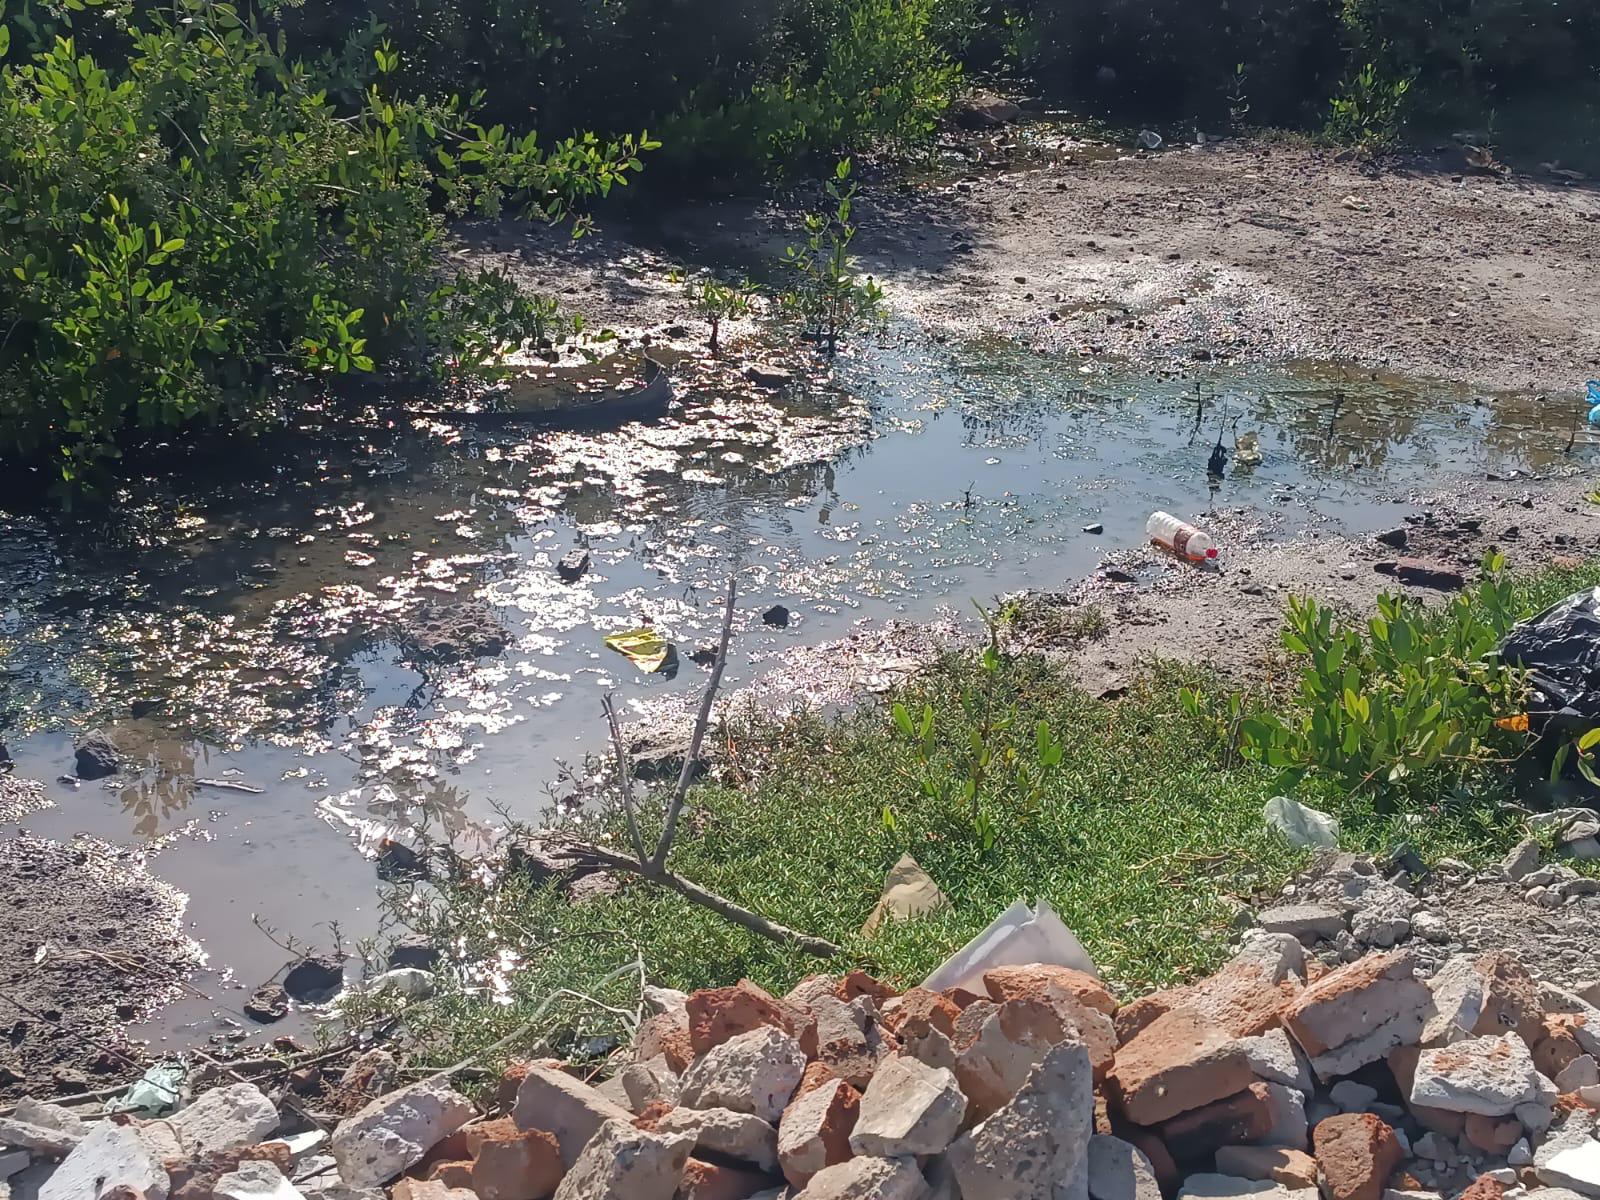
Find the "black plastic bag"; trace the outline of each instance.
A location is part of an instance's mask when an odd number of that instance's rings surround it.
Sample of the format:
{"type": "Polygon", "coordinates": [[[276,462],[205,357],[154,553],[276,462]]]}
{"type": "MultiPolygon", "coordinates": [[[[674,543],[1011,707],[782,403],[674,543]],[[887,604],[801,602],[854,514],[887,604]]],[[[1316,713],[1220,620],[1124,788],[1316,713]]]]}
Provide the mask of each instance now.
{"type": "Polygon", "coordinates": [[[1528,670],[1534,694],[1528,708],[1536,729],[1584,731],[1600,724],[1600,587],[1569,596],[1538,615],[1517,625],[1505,638],[1499,651],[1505,663],[1528,670]]]}

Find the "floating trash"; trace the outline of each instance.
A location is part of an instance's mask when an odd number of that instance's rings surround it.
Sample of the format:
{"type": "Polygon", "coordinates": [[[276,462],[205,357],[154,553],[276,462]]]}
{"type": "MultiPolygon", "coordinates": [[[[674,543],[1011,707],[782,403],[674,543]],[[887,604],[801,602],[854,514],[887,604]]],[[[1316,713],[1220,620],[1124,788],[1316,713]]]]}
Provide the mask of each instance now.
{"type": "Polygon", "coordinates": [[[642,670],[651,673],[659,671],[667,663],[673,647],[656,629],[647,626],[606,636],[603,642],[610,648],[623,654],[642,670]]]}

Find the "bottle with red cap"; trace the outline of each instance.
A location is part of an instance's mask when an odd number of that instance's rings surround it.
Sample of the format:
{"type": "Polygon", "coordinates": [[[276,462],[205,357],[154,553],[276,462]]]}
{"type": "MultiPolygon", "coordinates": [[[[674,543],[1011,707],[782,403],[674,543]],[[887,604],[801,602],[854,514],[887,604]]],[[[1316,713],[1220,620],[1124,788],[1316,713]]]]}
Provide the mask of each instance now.
{"type": "Polygon", "coordinates": [[[1218,558],[1218,550],[1210,536],[1196,527],[1165,511],[1157,511],[1151,515],[1147,522],[1147,534],[1153,543],[1181,557],[1193,562],[1203,562],[1218,558]]]}

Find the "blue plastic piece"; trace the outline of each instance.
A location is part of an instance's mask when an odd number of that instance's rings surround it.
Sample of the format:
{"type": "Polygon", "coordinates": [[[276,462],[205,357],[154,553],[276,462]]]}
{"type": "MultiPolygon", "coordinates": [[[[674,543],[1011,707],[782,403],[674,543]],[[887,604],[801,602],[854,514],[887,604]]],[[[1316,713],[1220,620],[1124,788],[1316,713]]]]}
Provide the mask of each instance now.
{"type": "Polygon", "coordinates": [[[1588,413],[1588,421],[1592,426],[1600,427],[1600,404],[1596,404],[1588,413]]]}
{"type": "Polygon", "coordinates": [[[1588,402],[1591,406],[1600,405],[1600,380],[1592,380],[1587,382],[1587,390],[1588,402]]]}

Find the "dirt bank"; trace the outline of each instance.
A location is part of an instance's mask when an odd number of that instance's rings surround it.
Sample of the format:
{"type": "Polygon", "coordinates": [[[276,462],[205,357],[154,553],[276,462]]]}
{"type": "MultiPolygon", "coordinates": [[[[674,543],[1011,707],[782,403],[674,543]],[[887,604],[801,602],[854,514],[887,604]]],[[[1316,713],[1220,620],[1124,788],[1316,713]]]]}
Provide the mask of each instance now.
{"type": "MultiPolygon", "coordinates": [[[[1600,308],[1592,299],[1600,269],[1600,192],[1532,178],[1456,175],[1427,163],[1381,168],[1292,144],[1230,142],[1119,156],[1072,145],[1008,170],[1004,156],[1020,135],[1011,131],[967,150],[990,165],[954,181],[873,184],[859,203],[861,262],[885,283],[892,310],[948,337],[996,331],[1046,350],[1172,367],[1201,360],[1334,360],[1494,389],[1569,392],[1600,372],[1600,308]]],[[[490,257],[522,270],[537,287],[561,279],[561,299],[603,325],[691,343],[702,335],[665,271],[674,263],[768,268],[798,227],[797,204],[730,202],[652,215],[649,223],[611,221],[600,236],[574,244],[512,222],[471,231],[463,259],[490,257]]]]}
{"type": "Polygon", "coordinates": [[[147,873],[136,852],[117,849],[95,839],[80,838],[67,845],[26,835],[0,842],[0,1033],[0,1096],[69,1094],[106,1087],[138,1073],[129,1063],[140,1056],[125,1044],[123,1028],[173,997],[178,984],[201,959],[199,948],[179,928],[185,898],[147,873]]]}

